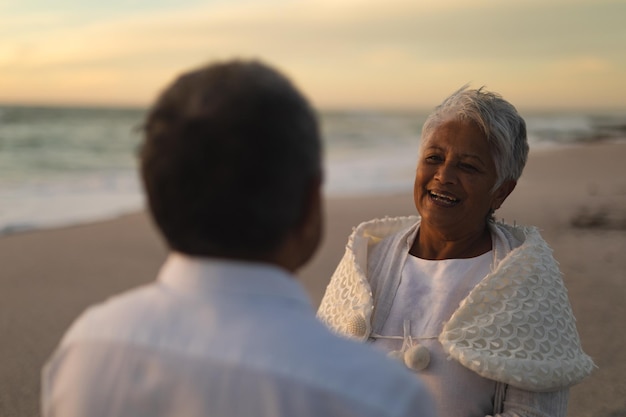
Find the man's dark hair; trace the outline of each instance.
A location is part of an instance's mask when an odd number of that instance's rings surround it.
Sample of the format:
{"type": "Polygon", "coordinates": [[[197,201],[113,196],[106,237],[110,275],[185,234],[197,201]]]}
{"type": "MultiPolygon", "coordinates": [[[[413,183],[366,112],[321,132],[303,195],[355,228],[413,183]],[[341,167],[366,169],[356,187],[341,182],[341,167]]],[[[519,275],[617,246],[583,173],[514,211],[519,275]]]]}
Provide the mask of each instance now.
{"type": "Polygon", "coordinates": [[[321,144],[315,113],[307,101],[289,81],[274,69],[255,61],[232,61],[207,66],[182,75],[162,93],[147,116],[144,141],[141,151],[141,172],[150,210],[157,225],[172,249],[190,255],[196,255],[253,258],[272,254],[291,230],[303,220],[308,195],[314,182],[321,177],[321,144]]]}

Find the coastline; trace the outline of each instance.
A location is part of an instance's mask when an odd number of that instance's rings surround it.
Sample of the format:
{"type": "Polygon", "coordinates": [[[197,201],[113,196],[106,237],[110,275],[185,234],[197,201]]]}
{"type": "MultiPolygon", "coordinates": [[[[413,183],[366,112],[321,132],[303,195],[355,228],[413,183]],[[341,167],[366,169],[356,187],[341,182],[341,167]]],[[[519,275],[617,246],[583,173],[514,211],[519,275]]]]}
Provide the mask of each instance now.
{"type": "MultiPolygon", "coordinates": [[[[623,300],[626,295],[626,196],[626,143],[599,143],[532,151],[525,171],[516,189],[496,215],[499,220],[537,226],[553,249],[562,268],[585,351],[593,358],[599,368],[587,379],[572,389],[568,417],[614,417],[626,414],[626,336],[621,329],[626,310],[623,300]]],[[[0,237],[0,258],[3,268],[0,278],[0,330],[4,338],[0,348],[0,416],[38,416],[39,380],[40,369],[73,319],[89,305],[129,288],[152,281],[166,255],[166,250],[145,212],[138,212],[113,219],[63,228],[24,232],[0,237]]],[[[326,223],[324,240],[316,256],[298,274],[316,307],[337,263],[343,254],[348,235],[357,223],[376,217],[416,214],[409,192],[391,195],[355,197],[329,197],[325,204],[326,223]]]]}

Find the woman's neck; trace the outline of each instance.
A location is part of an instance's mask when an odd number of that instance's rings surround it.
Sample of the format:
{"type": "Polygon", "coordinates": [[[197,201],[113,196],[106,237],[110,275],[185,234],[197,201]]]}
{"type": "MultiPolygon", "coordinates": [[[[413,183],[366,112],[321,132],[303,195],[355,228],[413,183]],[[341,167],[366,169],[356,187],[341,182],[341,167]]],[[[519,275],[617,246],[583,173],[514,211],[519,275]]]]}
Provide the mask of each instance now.
{"type": "Polygon", "coordinates": [[[413,256],[424,259],[432,260],[457,259],[471,258],[482,255],[492,249],[491,233],[486,225],[483,229],[474,233],[461,236],[452,236],[435,231],[431,231],[426,227],[421,226],[409,252],[413,256]]]}

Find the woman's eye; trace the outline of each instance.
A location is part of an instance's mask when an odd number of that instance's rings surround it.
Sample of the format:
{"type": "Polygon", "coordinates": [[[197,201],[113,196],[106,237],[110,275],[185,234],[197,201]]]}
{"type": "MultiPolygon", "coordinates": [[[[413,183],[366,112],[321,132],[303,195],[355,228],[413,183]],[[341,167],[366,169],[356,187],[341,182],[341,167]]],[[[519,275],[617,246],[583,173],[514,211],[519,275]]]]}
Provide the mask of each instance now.
{"type": "Polygon", "coordinates": [[[474,166],[469,164],[462,163],[459,165],[462,169],[466,170],[471,171],[477,171],[477,168],[474,166]]]}
{"type": "Polygon", "coordinates": [[[438,162],[442,161],[442,158],[439,156],[435,155],[431,155],[426,157],[426,161],[431,162],[438,162]]]}

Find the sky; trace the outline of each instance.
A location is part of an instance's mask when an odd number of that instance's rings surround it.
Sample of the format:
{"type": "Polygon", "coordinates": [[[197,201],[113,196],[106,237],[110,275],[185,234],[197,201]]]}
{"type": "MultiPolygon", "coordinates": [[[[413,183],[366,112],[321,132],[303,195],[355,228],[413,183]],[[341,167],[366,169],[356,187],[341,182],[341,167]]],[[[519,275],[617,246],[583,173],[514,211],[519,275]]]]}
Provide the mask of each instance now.
{"type": "Polygon", "coordinates": [[[282,71],[307,95],[315,106],[322,109],[430,109],[464,84],[496,91],[521,109],[626,109],[626,0],[188,0],[0,0],[0,103],[33,104],[147,106],[177,74],[210,62],[235,58],[260,59],[282,71]]]}

